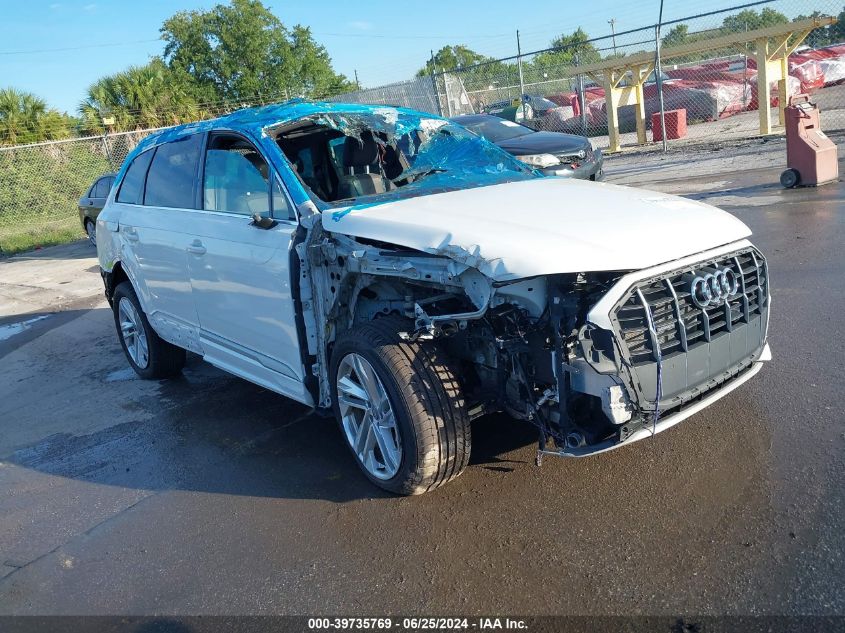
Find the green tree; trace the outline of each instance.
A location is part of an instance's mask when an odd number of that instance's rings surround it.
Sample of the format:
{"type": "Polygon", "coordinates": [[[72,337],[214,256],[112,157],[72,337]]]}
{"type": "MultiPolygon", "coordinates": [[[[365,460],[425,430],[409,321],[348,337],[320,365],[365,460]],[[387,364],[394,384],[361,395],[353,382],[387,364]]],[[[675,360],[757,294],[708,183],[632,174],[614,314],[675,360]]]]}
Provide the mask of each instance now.
{"type": "Polygon", "coordinates": [[[771,8],[765,8],[759,13],[752,9],[748,9],[741,11],[735,15],[726,17],[723,21],[721,30],[724,34],[729,33],[749,30],[747,31],[773,26],[779,24],[788,23],[789,19],[783,14],[771,8]]]}
{"type": "Polygon", "coordinates": [[[548,73],[556,68],[576,65],[576,57],[580,65],[595,63],[601,60],[601,55],[594,45],[589,40],[589,35],[580,27],[572,33],[567,35],[561,35],[552,40],[550,44],[551,50],[538,54],[533,61],[532,65],[534,73],[548,73]]]}
{"type": "Polygon", "coordinates": [[[0,89],[0,143],[9,145],[67,138],[73,134],[73,120],[68,116],[48,107],[45,101],[34,94],[12,88],[0,89]]]}
{"type": "Polygon", "coordinates": [[[86,97],[79,106],[83,129],[94,134],[104,129],[103,117],[114,118],[113,130],[130,130],[173,125],[202,118],[203,114],[188,84],[166,66],[160,58],[155,58],[146,66],[133,66],[114,75],[103,77],[88,88],[86,97]]]}
{"type": "Polygon", "coordinates": [[[485,62],[490,61],[492,59],[476,52],[464,45],[449,45],[443,47],[435,53],[433,59],[429,59],[426,63],[424,67],[417,71],[416,76],[419,77],[431,74],[433,72],[443,72],[452,71],[461,68],[467,68],[485,62]]]}
{"type": "Polygon", "coordinates": [[[830,37],[832,43],[836,43],[845,42],[845,5],[843,5],[843,10],[839,13],[837,22],[829,27],[830,37]]]}
{"type": "Polygon", "coordinates": [[[689,41],[689,29],[688,25],[682,23],[674,26],[669,31],[662,39],[662,47],[668,47],[675,46],[683,44],[689,41]]]}
{"type": "MultiPolygon", "coordinates": [[[[821,47],[845,41],[845,6],[838,16],[838,21],[831,25],[814,29],[808,36],[805,41],[805,45],[815,48],[821,47]]],[[[799,21],[814,18],[823,17],[829,14],[817,10],[809,15],[799,15],[795,17],[794,21],[799,21]]]]}
{"type": "Polygon", "coordinates": [[[186,76],[192,79],[195,93],[200,101],[223,100],[234,102],[253,102],[259,94],[317,97],[330,95],[350,89],[350,82],[332,69],[330,58],[324,47],[314,41],[309,29],[297,25],[290,31],[260,0],[231,0],[231,4],[219,4],[207,11],[185,11],[177,13],[165,21],[161,29],[162,38],[165,42],[164,59],[176,76],[186,76]]]}

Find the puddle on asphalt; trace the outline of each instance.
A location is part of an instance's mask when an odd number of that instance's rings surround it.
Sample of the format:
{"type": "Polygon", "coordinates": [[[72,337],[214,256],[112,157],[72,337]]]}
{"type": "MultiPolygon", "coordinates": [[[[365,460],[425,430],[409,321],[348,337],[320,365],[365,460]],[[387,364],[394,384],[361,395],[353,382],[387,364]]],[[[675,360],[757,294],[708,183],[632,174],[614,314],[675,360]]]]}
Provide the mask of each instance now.
{"type": "Polygon", "coordinates": [[[23,321],[4,325],[0,325],[0,341],[4,341],[29,329],[34,323],[47,318],[51,315],[43,315],[23,321]]]}
{"type": "Polygon", "coordinates": [[[133,380],[137,378],[136,372],[130,367],[110,372],[105,378],[105,382],[119,382],[133,380]]]}

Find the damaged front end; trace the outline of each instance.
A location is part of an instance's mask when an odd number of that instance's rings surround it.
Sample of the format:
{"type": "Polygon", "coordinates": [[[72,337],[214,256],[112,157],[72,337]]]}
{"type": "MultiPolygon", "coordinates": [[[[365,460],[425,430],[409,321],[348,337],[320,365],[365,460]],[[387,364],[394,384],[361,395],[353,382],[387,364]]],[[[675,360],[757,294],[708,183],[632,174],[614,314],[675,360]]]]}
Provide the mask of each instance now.
{"type": "Polygon", "coordinates": [[[588,310],[619,275],[608,274],[551,276],[497,284],[474,268],[447,258],[317,230],[312,233],[313,238],[298,248],[311,285],[305,306],[314,310],[310,321],[316,332],[311,351],[317,360],[312,367],[320,386],[319,401],[322,407],[330,407],[330,386],[326,370],[331,346],[338,333],[381,316],[398,314],[407,318],[408,329],[400,335],[409,340],[438,340],[445,345],[460,371],[470,417],[504,410],[514,418],[534,423],[539,428],[542,450],[550,437],[558,448],[575,448],[605,440],[617,430],[618,424],[630,420],[633,410],[622,382],[611,373],[600,375],[586,362],[586,355],[611,369],[616,367],[611,340],[585,322],[588,310]]]}
{"type": "MultiPolygon", "coordinates": [[[[538,462],[544,454],[584,457],[659,433],[729,392],[752,376],[767,358],[768,274],[763,256],[742,237],[748,229],[738,226],[734,243],[709,250],[689,247],[696,255],[635,270],[608,270],[521,275],[501,257],[485,257],[484,252],[511,251],[514,262],[553,261],[549,244],[530,237],[550,252],[532,253],[530,244],[514,245],[503,231],[527,229],[512,218],[499,213],[501,228],[486,233],[485,247],[460,245],[453,232],[487,220],[483,208],[467,208],[502,184],[535,179],[539,176],[478,138],[441,120],[420,119],[388,108],[365,113],[322,113],[268,129],[288,159],[309,198],[299,208],[303,231],[296,247],[299,298],[314,400],[322,409],[332,406],[328,363],[338,335],[364,323],[387,316],[404,316],[407,327],[399,336],[409,341],[437,340],[447,351],[458,372],[470,418],[501,410],[538,428],[538,462]],[[691,279],[729,269],[732,282],[721,300],[702,308],[688,290],[691,279]],[[461,204],[462,214],[447,229],[437,224],[447,210],[461,204]],[[446,208],[438,194],[484,187],[486,194],[454,195],[446,208]]],[[[601,263],[618,262],[624,249],[592,245],[577,235],[566,252],[570,260],[604,257],[601,263]]],[[[674,206],[693,203],[670,201],[674,206]]]]}
{"type": "Polygon", "coordinates": [[[319,385],[318,403],[325,408],[332,404],[327,370],[332,345],[338,334],[361,323],[392,314],[406,317],[409,329],[399,335],[415,342],[436,339],[447,348],[459,371],[470,417],[501,411],[537,425],[542,451],[550,438],[560,452],[620,437],[620,425],[631,420],[634,410],[623,381],[612,371],[601,375],[592,365],[612,370],[618,366],[611,338],[585,321],[588,311],[621,274],[559,275],[496,283],[470,266],[445,257],[327,232],[317,225],[298,249],[303,277],[303,306],[309,331],[309,351],[314,358],[312,369],[319,385]]]}
{"type": "Polygon", "coordinates": [[[308,278],[315,361],[313,371],[318,380],[320,406],[331,406],[326,362],[337,334],[360,323],[388,315],[404,315],[408,325],[401,337],[415,341],[438,340],[448,351],[459,371],[470,418],[501,411],[538,427],[538,463],[544,454],[578,457],[600,452],[659,433],[719,398],[754,375],[768,355],[765,339],[768,317],[768,278],[764,260],[753,247],[714,257],[714,265],[735,266],[744,283],[726,303],[709,311],[692,308],[680,288],[699,262],[648,278],[643,273],[609,272],[549,275],[497,283],[474,268],[451,258],[329,232],[318,226],[299,250],[308,278]]]}

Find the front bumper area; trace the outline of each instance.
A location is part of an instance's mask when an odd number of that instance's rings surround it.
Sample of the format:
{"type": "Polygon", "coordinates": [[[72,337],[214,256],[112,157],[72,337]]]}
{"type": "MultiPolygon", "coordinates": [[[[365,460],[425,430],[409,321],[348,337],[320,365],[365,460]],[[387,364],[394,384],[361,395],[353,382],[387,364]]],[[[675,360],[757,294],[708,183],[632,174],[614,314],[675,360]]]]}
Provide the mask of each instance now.
{"type": "Polygon", "coordinates": [[[771,359],[771,351],[767,342],[757,358],[752,361],[751,365],[734,378],[729,379],[716,388],[710,391],[700,399],[685,406],[663,418],[659,418],[654,426],[644,426],[634,432],[623,440],[610,439],[597,444],[578,447],[566,447],[558,451],[541,451],[545,454],[556,455],[566,457],[585,457],[609,451],[655,435],[672,427],[719,400],[747,382],[761,370],[764,363],[771,359]]]}
{"type": "MultiPolygon", "coordinates": [[[[572,367],[558,367],[567,373],[572,392],[599,398],[604,419],[584,418],[574,423],[583,434],[553,454],[577,457],[603,452],[663,431],[703,409],[751,378],[771,356],[767,336],[770,303],[768,271],[763,255],[746,239],[699,254],[621,276],[591,309],[579,334],[578,355],[568,357],[572,367]],[[691,295],[692,276],[715,266],[735,271],[738,286],[723,300],[712,305],[698,306],[691,295]]],[[[560,418],[566,420],[566,410],[560,418]]]]}
{"type": "Polygon", "coordinates": [[[603,156],[600,150],[594,150],[592,157],[574,168],[566,164],[557,165],[552,167],[545,168],[541,170],[544,175],[551,176],[572,178],[597,181],[602,180],[604,176],[603,169],[603,156]]]}

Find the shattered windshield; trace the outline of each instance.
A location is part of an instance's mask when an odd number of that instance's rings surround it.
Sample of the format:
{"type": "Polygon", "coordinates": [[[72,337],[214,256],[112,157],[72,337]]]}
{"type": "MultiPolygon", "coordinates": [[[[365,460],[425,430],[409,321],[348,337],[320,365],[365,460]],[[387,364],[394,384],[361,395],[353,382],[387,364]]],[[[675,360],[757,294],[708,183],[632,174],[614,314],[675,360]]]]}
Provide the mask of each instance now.
{"type": "Polygon", "coordinates": [[[275,134],[276,141],[294,168],[300,180],[314,197],[337,207],[384,201],[539,177],[535,172],[489,142],[446,120],[427,117],[391,108],[374,108],[372,113],[331,112],[304,118],[287,125],[275,134]]]}
{"type": "Polygon", "coordinates": [[[479,120],[467,123],[462,123],[466,128],[481,136],[495,143],[532,134],[534,134],[535,130],[511,121],[497,117],[490,116],[479,120]]]}

